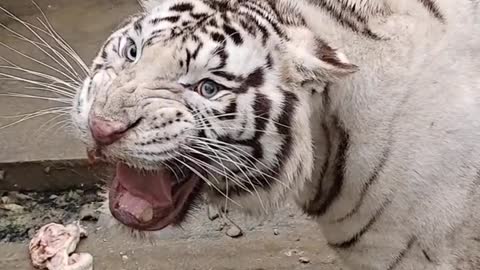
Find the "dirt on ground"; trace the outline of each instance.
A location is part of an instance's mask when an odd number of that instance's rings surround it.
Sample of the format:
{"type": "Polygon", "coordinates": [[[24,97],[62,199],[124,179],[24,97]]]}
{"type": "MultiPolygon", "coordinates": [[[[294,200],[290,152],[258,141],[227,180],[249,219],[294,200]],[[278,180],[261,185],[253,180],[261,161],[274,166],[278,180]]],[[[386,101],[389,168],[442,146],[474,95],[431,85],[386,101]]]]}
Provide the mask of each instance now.
{"type": "Polygon", "coordinates": [[[88,190],[72,190],[60,192],[31,192],[27,193],[15,192],[6,192],[0,193],[0,243],[25,241],[32,237],[36,230],[38,230],[41,226],[52,222],[66,224],[71,223],[77,220],[88,222],[96,221],[98,217],[96,210],[100,207],[102,199],[95,188],[88,190]]]}
{"type": "Polygon", "coordinates": [[[28,241],[39,227],[52,222],[67,224],[80,219],[90,234],[79,246],[79,251],[91,253],[94,257],[94,269],[105,270],[169,270],[173,269],[198,270],[261,270],[274,269],[285,270],[306,269],[337,270],[341,269],[334,254],[327,246],[318,226],[314,222],[299,214],[295,207],[287,206],[270,216],[261,218],[248,218],[239,213],[231,212],[224,216],[204,205],[200,206],[182,228],[169,228],[159,233],[147,235],[130,232],[121,226],[116,225],[108,214],[99,210],[103,200],[99,189],[73,190],[58,192],[32,192],[28,193],[4,192],[0,199],[0,270],[20,269],[31,270],[27,249],[28,241]]]}

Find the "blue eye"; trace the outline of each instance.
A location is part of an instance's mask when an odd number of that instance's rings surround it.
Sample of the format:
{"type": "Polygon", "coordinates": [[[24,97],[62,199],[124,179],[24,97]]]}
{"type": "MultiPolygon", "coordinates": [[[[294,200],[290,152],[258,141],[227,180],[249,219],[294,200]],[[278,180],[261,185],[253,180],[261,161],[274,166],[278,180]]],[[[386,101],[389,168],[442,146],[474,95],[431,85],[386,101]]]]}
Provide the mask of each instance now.
{"type": "Polygon", "coordinates": [[[126,55],[128,59],[128,60],[132,61],[132,62],[136,60],[137,56],[137,49],[135,44],[131,44],[127,50],[127,54],[126,55]]]}
{"type": "Polygon", "coordinates": [[[133,62],[137,59],[138,55],[138,52],[137,47],[133,40],[129,40],[127,46],[125,46],[124,53],[125,57],[130,61],[133,62]]]}
{"type": "Polygon", "coordinates": [[[207,98],[211,98],[217,94],[220,90],[220,86],[218,84],[211,80],[205,80],[200,83],[197,89],[198,93],[204,97],[207,98]]]}

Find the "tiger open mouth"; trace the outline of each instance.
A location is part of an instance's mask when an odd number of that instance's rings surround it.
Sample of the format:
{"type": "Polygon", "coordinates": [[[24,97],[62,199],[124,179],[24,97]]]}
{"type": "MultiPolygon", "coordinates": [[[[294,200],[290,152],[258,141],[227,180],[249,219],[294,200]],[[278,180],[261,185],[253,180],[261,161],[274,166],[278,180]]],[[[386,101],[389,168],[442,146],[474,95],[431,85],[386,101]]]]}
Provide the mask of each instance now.
{"type": "Polygon", "coordinates": [[[116,175],[110,187],[109,194],[109,207],[112,214],[116,219],[125,225],[134,229],[145,231],[158,231],[170,225],[175,225],[181,223],[192,206],[199,193],[202,182],[197,175],[191,172],[184,174],[181,179],[177,179],[175,173],[166,167],[153,172],[137,170],[122,163],[118,163],[116,169],[116,175]]]}

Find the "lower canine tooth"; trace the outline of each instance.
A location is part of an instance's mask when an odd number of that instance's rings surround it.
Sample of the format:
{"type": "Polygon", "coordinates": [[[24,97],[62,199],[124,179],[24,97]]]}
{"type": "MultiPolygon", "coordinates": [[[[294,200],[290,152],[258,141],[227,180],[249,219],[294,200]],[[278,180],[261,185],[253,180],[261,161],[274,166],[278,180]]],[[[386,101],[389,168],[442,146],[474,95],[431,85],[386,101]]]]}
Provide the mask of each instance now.
{"type": "Polygon", "coordinates": [[[153,218],[153,208],[151,207],[147,207],[141,214],[138,219],[143,223],[147,223],[151,221],[153,218]]]}

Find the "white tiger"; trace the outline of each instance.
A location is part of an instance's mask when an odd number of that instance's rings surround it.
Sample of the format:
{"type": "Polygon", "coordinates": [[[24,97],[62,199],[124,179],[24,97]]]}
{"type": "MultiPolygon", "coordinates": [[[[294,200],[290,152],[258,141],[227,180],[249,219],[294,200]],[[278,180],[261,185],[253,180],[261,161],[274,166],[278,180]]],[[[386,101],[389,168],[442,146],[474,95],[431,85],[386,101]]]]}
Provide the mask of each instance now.
{"type": "Polygon", "coordinates": [[[292,196],[305,213],[317,219],[331,247],[336,250],[348,269],[480,269],[480,125],[480,13],[478,0],[276,0],[153,0],[143,2],[146,11],[132,17],[108,38],[93,63],[90,75],[76,97],[72,117],[83,139],[93,153],[117,164],[117,174],[108,195],[112,215],[122,223],[137,230],[154,231],[181,222],[201,193],[206,191],[210,200],[219,205],[237,206],[248,213],[259,213],[275,207],[292,196]]]}

